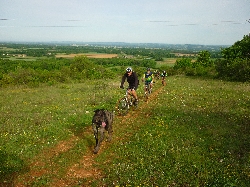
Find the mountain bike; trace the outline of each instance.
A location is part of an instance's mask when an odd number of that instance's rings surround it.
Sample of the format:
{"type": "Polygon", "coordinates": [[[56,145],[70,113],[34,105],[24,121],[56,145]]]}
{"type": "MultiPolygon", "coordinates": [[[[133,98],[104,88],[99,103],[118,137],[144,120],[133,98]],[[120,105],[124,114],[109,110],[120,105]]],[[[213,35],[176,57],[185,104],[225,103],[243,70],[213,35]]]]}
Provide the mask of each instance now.
{"type": "Polygon", "coordinates": [[[150,88],[150,83],[146,84],[145,85],[145,91],[144,95],[145,101],[147,101],[149,97],[149,96],[152,92],[152,88],[150,88]]]}
{"type": "Polygon", "coordinates": [[[137,103],[136,105],[135,100],[133,96],[128,90],[127,88],[125,95],[122,98],[118,100],[117,107],[116,106],[118,114],[119,115],[123,115],[123,116],[127,114],[130,108],[132,107],[136,108],[137,107],[137,103]]]}
{"type": "Polygon", "coordinates": [[[162,85],[165,86],[166,84],[165,78],[166,77],[162,78],[162,85]]]}

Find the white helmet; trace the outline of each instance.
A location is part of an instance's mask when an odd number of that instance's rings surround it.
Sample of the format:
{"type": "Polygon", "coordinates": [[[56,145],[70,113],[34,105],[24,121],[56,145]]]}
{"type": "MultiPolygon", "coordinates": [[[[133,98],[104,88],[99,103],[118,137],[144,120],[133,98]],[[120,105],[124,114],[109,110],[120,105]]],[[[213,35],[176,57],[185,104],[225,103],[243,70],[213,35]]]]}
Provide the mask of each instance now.
{"type": "Polygon", "coordinates": [[[126,72],[132,72],[132,68],[130,67],[129,66],[126,70],[126,72]]]}

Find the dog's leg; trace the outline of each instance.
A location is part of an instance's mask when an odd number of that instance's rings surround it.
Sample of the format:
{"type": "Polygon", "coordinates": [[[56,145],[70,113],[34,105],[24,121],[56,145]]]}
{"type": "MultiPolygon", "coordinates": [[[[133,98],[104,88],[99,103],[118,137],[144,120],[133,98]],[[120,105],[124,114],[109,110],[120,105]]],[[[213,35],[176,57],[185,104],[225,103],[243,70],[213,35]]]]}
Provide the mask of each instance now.
{"type": "Polygon", "coordinates": [[[113,130],[112,129],[112,125],[110,125],[110,128],[108,130],[108,141],[110,142],[112,139],[112,134],[113,130]]]}
{"type": "Polygon", "coordinates": [[[98,145],[98,128],[97,128],[95,123],[92,123],[92,127],[94,134],[96,142],[94,150],[94,153],[97,153],[99,151],[99,147],[97,147],[98,145]]]}
{"type": "Polygon", "coordinates": [[[104,137],[105,128],[103,127],[101,127],[100,130],[100,136],[99,147],[101,143],[103,141],[104,137]]]}
{"type": "Polygon", "coordinates": [[[112,135],[113,131],[112,126],[112,119],[108,120],[109,125],[107,130],[108,132],[108,141],[110,142],[112,139],[112,135]]]}
{"type": "MultiPolygon", "coordinates": [[[[102,142],[104,138],[104,128],[102,127],[99,128],[100,135],[100,139],[97,139],[96,146],[94,150],[94,153],[97,154],[100,148],[102,142]]],[[[98,131],[97,132],[98,134],[98,131]]]]}
{"type": "Polygon", "coordinates": [[[112,127],[113,119],[113,113],[111,113],[110,117],[108,119],[108,123],[109,125],[107,131],[108,129],[108,141],[110,142],[112,139],[112,135],[113,131],[112,127]]]}

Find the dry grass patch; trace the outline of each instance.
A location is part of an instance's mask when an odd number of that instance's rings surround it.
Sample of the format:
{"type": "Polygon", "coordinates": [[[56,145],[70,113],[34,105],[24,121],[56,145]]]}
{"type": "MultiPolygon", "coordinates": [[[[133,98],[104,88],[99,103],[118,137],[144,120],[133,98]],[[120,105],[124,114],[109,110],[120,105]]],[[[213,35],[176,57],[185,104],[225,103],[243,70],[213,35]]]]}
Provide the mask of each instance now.
{"type": "Polygon", "coordinates": [[[56,55],[56,58],[74,58],[74,57],[83,55],[88,57],[89,58],[112,58],[117,57],[117,54],[107,54],[91,53],[82,53],[78,54],[60,54],[56,55]]]}

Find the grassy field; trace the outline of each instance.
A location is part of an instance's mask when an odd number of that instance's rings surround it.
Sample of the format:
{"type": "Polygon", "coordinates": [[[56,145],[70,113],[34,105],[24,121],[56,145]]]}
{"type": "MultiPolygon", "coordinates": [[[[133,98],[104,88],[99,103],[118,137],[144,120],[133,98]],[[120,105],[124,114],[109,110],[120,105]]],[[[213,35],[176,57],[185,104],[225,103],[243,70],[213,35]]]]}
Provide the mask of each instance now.
{"type": "Polygon", "coordinates": [[[79,54],[58,54],[57,53],[56,58],[74,58],[74,57],[83,55],[89,58],[113,58],[119,56],[116,54],[112,54],[96,53],[81,53],[79,54]]]}
{"type": "Polygon", "coordinates": [[[119,82],[107,81],[88,81],[81,83],[61,84],[36,88],[14,87],[0,90],[1,99],[0,122],[0,186],[130,186],[248,186],[250,178],[250,85],[248,84],[189,78],[182,76],[167,77],[167,85],[163,88],[158,81],[148,103],[142,101],[142,86],[138,90],[141,101],[137,110],[130,111],[126,117],[115,116],[114,125],[114,137],[111,143],[104,142],[98,155],[93,155],[94,140],[90,125],[94,108],[107,108],[114,111],[117,99],[123,95],[123,91],[119,89],[119,82]]]}
{"type": "MultiPolygon", "coordinates": [[[[156,66],[157,68],[161,66],[166,66],[173,67],[175,64],[177,59],[181,59],[179,58],[164,58],[164,60],[162,61],[158,61],[156,66]]],[[[194,59],[193,58],[192,62],[196,61],[194,59]]]]}
{"type": "Polygon", "coordinates": [[[166,58],[162,61],[158,61],[157,64],[156,68],[157,67],[164,66],[170,66],[170,67],[174,66],[175,63],[178,58],[166,58]]]}

